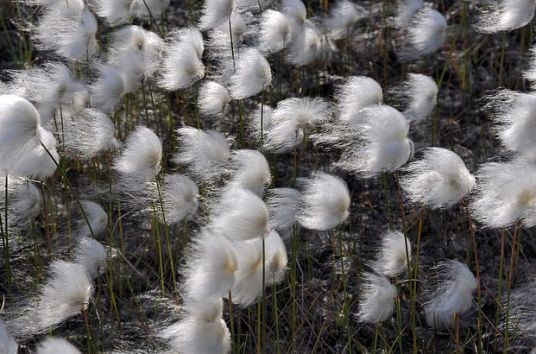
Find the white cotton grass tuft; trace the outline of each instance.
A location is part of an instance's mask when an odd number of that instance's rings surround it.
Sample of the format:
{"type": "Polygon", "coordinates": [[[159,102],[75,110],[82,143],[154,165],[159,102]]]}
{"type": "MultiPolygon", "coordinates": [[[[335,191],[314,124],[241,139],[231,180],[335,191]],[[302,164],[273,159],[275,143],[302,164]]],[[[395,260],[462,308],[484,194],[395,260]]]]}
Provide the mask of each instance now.
{"type": "Polygon", "coordinates": [[[335,227],[347,219],[350,213],[349,210],[351,202],[349,191],[346,183],[339,177],[322,172],[316,172],[309,178],[303,180],[304,185],[302,193],[302,202],[296,216],[298,223],[307,229],[323,231],[331,229],[335,227]]]}
{"type": "Polygon", "coordinates": [[[366,108],[362,110],[359,120],[355,125],[356,137],[359,139],[355,142],[344,151],[339,161],[334,165],[342,170],[369,177],[382,172],[393,171],[399,168],[406,163],[412,154],[413,148],[413,143],[407,136],[409,129],[409,124],[405,117],[397,110],[387,105],[378,105],[366,108]]]}
{"type": "Polygon", "coordinates": [[[63,121],[62,131],[60,133],[63,139],[63,144],[64,152],[69,156],[75,158],[88,160],[105,152],[119,147],[120,143],[115,139],[115,127],[109,116],[98,110],[94,109],[83,109],[69,118],[63,121]]]}
{"type": "MultiPolygon", "coordinates": [[[[18,227],[22,227],[41,214],[43,203],[43,198],[39,190],[36,185],[23,178],[8,176],[8,221],[9,225],[13,225],[18,227]]],[[[0,184],[0,195],[5,196],[5,183],[0,184]]],[[[1,197],[0,204],[0,208],[5,210],[5,199],[1,197]]],[[[0,179],[5,182],[5,176],[0,175],[0,179]]]]}
{"type": "Polygon", "coordinates": [[[248,190],[261,197],[263,196],[265,188],[271,183],[271,173],[269,164],[265,157],[261,152],[254,150],[241,149],[234,151],[230,160],[231,178],[228,184],[228,187],[233,188],[240,188],[248,190]]]}
{"type": "Polygon", "coordinates": [[[421,122],[430,117],[436,105],[437,101],[438,88],[436,82],[431,77],[420,74],[410,73],[407,81],[402,86],[401,91],[397,94],[406,96],[408,100],[408,105],[406,109],[403,113],[411,122],[416,123],[421,122]]]}
{"type": "Polygon", "coordinates": [[[11,71],[12,80],[7,90],[12,94],[25,98],[34,104],[39,112],[42,121],[45,125],[56,115],[60,120],[62,115],[66,116],[72,112],[76,112],[84,107],[88,103],[89,97],[89,91],[85,84],[75,78],[69,67],[62,63],[56,62],[49,62],[40,67],[35,67],[20,71],[11,71]]]}
{"type": "Polygon", "coordinates": [[[269,223],[271,228],[282,231],[286,231],[292,227],[297,221],[297,214],[302,201],[302,195],[298,190],[291,188],[273,188],[268,191],[267,206],[268,206],[270,219],[269,223]]]}
{"type": "Polygon", "coordinates": [[[383,102],[383,92],[381,87],[377,81],[369,77],[363,76],[351,76],[346,78],[344,82],[337,87],[335,97],[340,120],[347,122],[353,121],[358,112],[367,107],[380,104],[383,102]]]}
{"type": "Polygon", "coordinates": [[[263,249],[262,240],[258,238],[248,241],[235,243],[234,245],[238,263],[237,270],[235,274],[235,282],[231,292],[231,300],[235,303],[245,307],[250,305],[256,301],[263,293],[263,266],[265,275],[264,282],[264,287],[272,285],[282,280],[286,270],[288,261],[285,244],[277,232],[273,231],[265,238],[264,253],[264,263],[263,260],[263,249]]]}
{"type": "Polygon", "coordinates": [[[273,10],[267,10],[262,13],[259,32],[259,49],[264,52],[269,53],[275,53],[280,51],[287,47],[291,41],[292,29],[292,24],[287,16],[281,12],[273,10]]]}
{"type": "Polygon", "coordinates": [[[442,47],[446,40],[447,36],[447,23],[445,17],[437,11],[431,8],[423,8],[414,14],[409,25],[406,29],[404,43],[401,53],[402,58],[410,60],[433,54],[442,47]]]}
{"type": "Polygon", "coordinates": [[[203,78],[205,74],[205,67],[201,59],[204,48],[201,34],[198,29],[190,28],[179,30],[171,33],[169,42],[165,47],[162,66],[162,72],[159,81],[159,85],[166,90],[171,91],[186,88],[203,78]]]}
{"type": "Polygon", "coordinates": [[[139,18],[146,18],[150,17],[155,18],[160,18],[162,14],[166,11],[170,3],[170,0],[132,0],[130,4],[130,10],[133,16],[139,18]]]}
{"type": "Polygon", "coordinates": [[[503,307],[508,308],[508,312],[502,316],[499,330],[507,330],[511,333],[515,333],[523,335],[523,337],[534,338],[535,334],[534,329],[536,329],[536,312],[532,303],[536,293],[536,288],[533,280],[528,283],[518,285],[510,292],[504,295],[501,301],[503,307]]]}
{"type": "Polygon", "coordinates": [[[394,277],[399,275],[408,269],[408,260],[411,261],[412,253],[410,240],[406,238],[402,232],[394,230],[383,233],[381,237],[381,242],[375,258],[370,264],[375,273],[389,277],[394,277]]]}
{"type": "Polygon", "coordinates": [[[46,152],[43,145],[47,148],[57,163],[59,161],[59,157],[56,151],[56,146],[57,142],[51,132],[42,127],[39,113],[31,103],[25,99],[14,95],[0,95],[0,165],[4,173],[7,171],[10,175],[44,178],[53,174],[56,169],[56,165],[52,159],[46,152]]]}
{"type": "Polygon", "coordinates": [[[57,353],[66,354],[81,354],[81,352],[72,344],[65,339],[53,337],[49,337],[43,341],[38,344],[36,350],[36,354],[59,354],[57,353]]]}
{"type": "Polygon", "coordinates": [[[93,14],[87,7],[77,8],[77,6],[50,6],[41,17],[33,36],[37,44],[37,48],[41,50],[52,50],[69,60],[82,61],[86,61],[98,52],[98,44],[96,39],[97,27],[97,22],[93,14]]]}
{"type": "Polygon", "coordinates": [[[283,8],[283,12],[295,21],[305,21],[307,16],[307,12],[306,8],[304,4],[301,0],[284,0],[282,4],[283,8]]]}
{"type": "Polygon", "coordinates": [[[229,330],[225,322],[222,318],[223,302],[221,298],[211,298],[207,299],[203,299],[204,305],[200,311],[198,306],[195,310],[186,309],[187,314],[183,319],[171,325],[163,330],[160,337],[167,340],[171,348],[179,353],[204,354],[208,353],[215,354],[227,354],[231,349],[231,338],[229,330]]]}
{"type": "Polygon", "coordinates": [[[412,202],[422,204],[435,209],[449,207],[457,203],[471,192],[475,186],[475,178],[470,172],[461,158],[455,153],[447,149],[435,147],[425,149],[422,159],[414,161],[404,168],[405,173],[402,177],[400,183],[402,188],[407,196],[412,202]]]}
{"type": "Polygon", "coordinates": [[[77,264],[82,265],[90,278],[95,278],[104,272],[106,265],[106,250],[103,245],[96,240],[88,237],[82,237],[78,242],[75,258],[77,264]]]}
{"type": "Polygon", "coordinates": [[[187,260],[187,266],[184,273],[185,277],[183,284],[183,290],[186,303],[195,302],[212,297],[226,297],[234,284],[237,267],[237,260],[234,249],[229,241],[218,233],[204,229],[195,240],[187,260]]]}
{"type": "Polygon", "coordinates": [[[293,30],[292,39],[289,45],[289,50],[287,59],[289,63],[299,67],[308,65],[314,62],[322,53],[324,42],[327,38],[323,38],[317,26],[311,21],[307,20],[302,24],[298,26],[294,25],[295,29],[293,30]]]}
{"type": "Polygon", "coordinates": [[[202,11],[202,15],[200,19],[199,28],[203,30],[213,29],[217,27],[226,21],[228,21],[235,7],[235,0],[205,0],[202,11]]]}
{"type": "Polygon", "coordinates": [[[360,296],[359,311],[357,315],[360,322],[369,323],[377,323],[385,321],[391,317],[394,311],[395,305],[395,299],[397,295],[396,287],[390,283],[386,277],[377,275],[372,273],[364,273],[360,296]]]}
{"type": "Polygon", "coordinates": [[[17,343],[12,337],[8,331],[6,327],[4,322],[0,319],[0,353],[5,354],[17,354],[18,350],[18,345],[17,343]]]}
{"type": "Polygon", "coordinates": [[[229,92],[226,87],[219,83],[214,81],[205,81],[199,89],[199,95],[197,104],[200,112],[204,115],[217,115],[222,113],[227,105],[231,99],[229,92]]]}
{"type": "Polygon", "coordinates": [[[412,17],[416,12],[424,7],[424,0],[398,0],[397,10],[397,14],[395,20],[396,25],[400,28],[403,29],[409,26],[411,22],[412,17]]]}
{"type": "Polygon", "coordinates": [[[523,77],[529,81],[531,85],[531,88],[536,88],[536,46],[532,46],[530,50],[529,51],[528,60],[529,64],[527,69],[523,72],[523,77]]]}
{"type": "Polygon", "coordinates": [[[252,192],[241,188],[232,188],[227,190],[222,194],[221,198],[211,212],[209,227],[213,232],[221,235],[232,241],[241,241],[251,239],[258,237],[264,237],[269,230],[268,223],[269,219],[269,215],[267,207],[261,198],[252,192]]]}
{"type": "Polygon", "coordinates": [[[154,19],[158,19],[169,6],[170,0],[92,0],[98,15],[99,16],[104,18],[108,24],[114,26],[128,22],[130,17],[142,18],[146,18],[151,15],[154,19]]]}
{"type": "Polygon", "coordinates": [[[354,3],[348,0],[340,0],[334,4],[330,11],[329,16],[325,22],[327,28],[331,37],[338,40],[348,36],[351,32],[353,26],[368,15],[366,10],[361,6],[354,3]]]}
{"type": "Polygon", "coordinates": [[[188,170],[195,180],[206,182],[210,181],[222,172],[222,166],[227,163],[231,156],[230,147],[225,137],[220,133],[211,130],[205,131],[190,127],[177,128],[177,135],[179,150],[175,155],[173,161],[178,164],[186,166],[188,170]]]}
{"type": "Polygon", "coordinates": [[[255,95],[259,93],[270,85],[272,80],[272,75],[270,65],[258,50],[253,48],[250,48],[243,51],[238,57],[236,61],[236,72],[231,76],[230,81],[229,90],[232,98],[236,100],[244,99],[255,95]]]}
{"type": "Polygon", "coordinates": [[[98,71],[97,80],[90,86],[91,94],[91,104],[101,110],[108,112],[112,111],[117,104],[121,101],[121,99],[126,92],[126,81],[122,74],[114,65],[108,64],[100,64],[96,66],[97,73],[98,71]]]}
{"type": "Polygon", "coordinates": [[[226,21],[208,32],[208,40],[207,47],[209,48],[208,55],[216,65],[213,70],[214,76],[219,77],[222,82],[228,82],[230,76],[235,72],[236,58],[241,51],[247,48],[247,44],[243,40],[247,34],[253,34],[254,25],[252,23],[253,17],[245,13],[233,12],[230,18],[230,24],[231,28],[229,28],[229,21],[226,21]],[[233,61],[233,51],[231,48],[231,37],[232,37],[235,58],[233,61]]]}
{"type": "Polygon", "coordinates": [[[461,315],[469,310],[472,306],[473,294],[477,286],[477,282],[473,274],[469,269],[466,264],[453,260],[448,260],[440,263],[434,268],[437,273],[437,283],[425,294],[426,300],[424,305],[424,309],[427,325],[433,328],[440,329],[448,329],[454,322],[454,317],[456,314],[461,315]]]}
{"type": "Polygon", "coordinates": [[[123,151],[120,157],[114,162],[113,169],[120,174],[122,179],[127,180],[141,182],[153,181],[161,170],[162,148],[162,143],[156,134],[148,128],[143,126],[138,126],[128,137],[123,151]]]}
{"type": "Polygon", "coordinates": [[[495,130],[503,146],[508,150],[518,155],[520,157],[532,161],[536,160],[536,142],[535,138],[536,130],[536,95],[529,93],[524,93],[507,90],[502,90],[488,98],[490,102],[488,106],[492,108],[492,117],[495,124],[495,130]]]}
{"type": "Polygon", "coordinates": [[[198,209],[199,203],[199,190],[195,182],[188,177],[180,174],[173,174],[169,175],[165,175],[161,187],[161,197],[162,207],[164,210],[164,214],[159,210],[159,215],[165,223],[170,225],[178,223],[185,219],[194,215],[198,209]]]}
{"type": "Polygon", "coordinates": [[[301,143],[304,136],[304,130],[308,127],[313,127],[329,119],[331,115],[331,110],[327,101],[321,98],[313,98],[306,97],[302,98],[289,98],[278,102],[277,107],[271,112],[269,120],[265,130],[266,132],[263,150],[279,153],[287,152],[301,143]]]}
{"type": "Polygon", "coordinates": [[[108,223],[108,215],[104,209],[97,203],[87,200],[82,200],[80,204],[88,220],[82,215],[78,221],[79,225],[77,231],[76,229],[76,234],[80,236],[97,236],[102,234],[106,230],[108,223]]]}
{"type": "Polygon", "coordinates": [[[477,185],[471,206],[474,218],[488,227],[495,228],[511,226],[519,221],[526,227],[536,226],[536,167],[530,163],[522,160],[516,160],[511,162],[499,163],[487,163],[481,166],[476,175],[477,179],[477,185]]]}
{"type": "Polygon", "coordinates": [[[272,121],[272,116],[274,108],[265,104],[259,104],[250,116],[246,123],[247,123],[248,127],[248,132],[254,140],[258,140],[262,135],[264,140],[266,137],[266,132],[270,129],[272,121]]]}
{"type": "Polygon", "coordinates": [[[477,16],[478,20],[474,27],[478,31],[484,33],[494,33],[510,31],[523,27],[533,20],[536,7],[535,1],[529,0],[497,0],[499,1],[484,0],[479,5],[480,12],[477,16]]]}

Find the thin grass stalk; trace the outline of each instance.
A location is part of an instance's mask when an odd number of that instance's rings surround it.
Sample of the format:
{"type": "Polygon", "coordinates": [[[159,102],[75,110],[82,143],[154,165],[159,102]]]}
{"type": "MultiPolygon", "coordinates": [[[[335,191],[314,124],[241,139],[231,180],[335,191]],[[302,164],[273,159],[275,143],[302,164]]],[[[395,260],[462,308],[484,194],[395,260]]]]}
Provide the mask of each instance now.
{"type": "Polygon", "coordinates": [[[273,284],[272,287],[272,304],[273,308],[274,318],[276,333],[276,353],[279,354],[281,353],[280,342],[280,332],[279,315],[277,297],[277,289],[275,284],[273,284]]]}
{"type": "MultiPolygon", "coordinates": [[[[5,176],[5,180],[4,203],[5,201],[4,208],[4,215],[5,221],[3,229],[4,239],[4,260],[5,264],[8,287],[11,287],[12,281],[11,267],[10,263],[9,240],[8,215],[8,182],[9,178],[6,170],[5,176]]],[[[0,228],[1,226],[1,215],[0,218],[0,228]]]]}
{"type": "Polygon", "coordinates": [[[168,256],[170,264],[173,286],[173,290],[175,293],[176,281],[175,270],[174,259],[172,251],[170,233],[169,226],[166,221],[165,216],[165,210],[161,192],[160,184],[157,177],[155,179],[160,206],[164,225],[164,230],[167,246],[168,256]]]}
{"type": "MultiPolygon", "coordinates": [[[[498,291],[497,298],[499,302],[502,296],[503,284],[504,259],[505,255],[504,249],[505,243],[506,231],[507,230],[503,229],[500,240],[500,262],[499,266],[498,285],[498,291]]],[[[495,319],[495,323],[497,328],[498,328],[501,309],[500,302],[497,307],[497,309],[495,319]]]]}
{"type": "Polygon", "coordinates": [[[90,326],[87,311],[87,309],[83,308],[82,307],[81,313],[83,317],[84,321],[84,326],[86,333],[87,343],[87,347],[88,353],[93,353],[92,335],[90,326]]]}
{"type": "Polygon", "coordinates": [[[152,227],[156,243],[158,256],[160,284],[162,296],[165,292],[164,270],[163,263],[163,255],[160,234],[159,225],[157,219],[156,213],[157,213],[156,209],[153,204],[152,227]]]}
{"type": "Polygon", "coordinates": [[[260,145],[262,148],[263,143],[264,127],[263,129],[264,121],[264,101],[265,99],[264,86],[263,89],[261,92],[261,112],[260,121],[261,125],[260,130],[260,145]]]}
{"type": "Polygon", "coordinates": [[[229,33],[230,39],[231,51],[233,66],[233,71],[236,71],[235,57],[233,39],[232,30],[231,17],[229,17],[228,22],[229,33]]]}
{"type": "Polygon", "coordinates": [[[143,0],[144,5],[146,8],[148,12],[152,25],[154,25],[158,32],[161,37],[165,37],[164,36],[150,10],[150,9],[147,4],[145,0],[143,0]]]}
{"type": "Polygon", "coordinates": [[[266,318],[266,310],[267,312],[266,305],[267,307],[266,300],[266,290],[265,286],[266,282],[266,268],[265,263],[266,255],[265,242],[265,238],[263,235],[262,240],[262,326],[261,330],[262,340],[262,349],[266,349],[266,322],[265,324],[266,318]]]}
{"type": "Polygon", "coordinates": [[[380,326],[380,322],[377,322],[375,325],[375,327],[373,339],[372,349],[372,353],[377,353],[377,345],[379,330],[380,326]]]}
{"type": "Polygon", "coordinates": [[[421,242],[422,231],[423,225],[423,220],[424,208],[422,207],[420,212],[419,221],[417,240],[415,260],[413,279],[413,284],[411,284],[413,292],[411,295],[410,308],[410,314],[412,330],[413,342],[413,353],[416,354],[418,353],[418,346],[416,326],[416,313],[417,281],[419,273],[419,258],[421,242]]]}
{"type": "Polygon", "coordinates": [[[232,350],[233,353],[236,353],[238,348],[237,349],[236,342],[236,337],[234,321],[234,314],[233,309],[232,294],[231,290],[229,290],[228,295],[228,296],[229,318],[230,326],[232,350]]]}
{"type": "Polygon", "coordinates": [[[393,228],[392,212],[391,207],[389,201],[390,201],[389,184],[388,178],[388,174],[387,172],[383,172],[381,176],[381,180],[382,180],[385,203],[387,209],[387,213],[389,228],[393,228]]]}
{"type": "Polygon", "coordinates": [[[239,100],[238,102],[239,114],[239,140],[240,148],[244,148],[245,147],[244,138],[244,119],[243,104],[242,100],[239,100]]]}

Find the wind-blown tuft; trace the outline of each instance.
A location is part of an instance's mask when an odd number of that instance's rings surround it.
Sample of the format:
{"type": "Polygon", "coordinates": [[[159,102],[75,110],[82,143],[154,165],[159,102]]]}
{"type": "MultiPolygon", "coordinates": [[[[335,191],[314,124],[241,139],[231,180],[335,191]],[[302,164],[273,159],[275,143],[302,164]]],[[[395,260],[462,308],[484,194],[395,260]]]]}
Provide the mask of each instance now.
{"type": "Polygon", "coordinates": [[[526,227],[536,226],[536,167],[529,163],[522,160],[517,160],[512,162],[500,163],[487,163],[481,166],[477,173],[477,188],[471,206],[474,217],[488,227],[494,228],[510,226],[519,221],[526,227]]]}
{"type": "Polygon", "coordinates": [[[533,20],[536,7],[536,3],[531,0],[498,0],[493,1],[489,0],[485,0],[479,3],[480,13],[478,16],[478,21],[475,25],[476,30],[483,33],[494,33],[514,30],[525,26],[533,20]]]}
{"type": "Polygon", "coordinates": [[[337,107],[339,115],[339,119],[346,122],[352,122],[361,110],[367,107],[380,104],[383,102],[383,92],[381,87],[378,82],[371,78],[363,76],[352,76],[345,79],[344,83],[337,87],[335,98],[337,102],[337,107]]]}
{"type": "Polygon", "coordinates": [[[421,122],[430,117],[430,116],[436,105],[438,89],[437,85],[431,77],[425,75],[410,73],[407,81],[402,88],[404,95],[406,95],[408,99],[408,106],[403,113],[411,122],[417,123],[421,122]]]}
{"type": "Polygon", "coordinates": [[[229,20],[229,18],[235,7],[235,0],[205,0],[203,7],[202,14],[200,19],[199,28],[204,30],[216,28],[224,22],[229,20]]]}
{"type": "Polygon", "coordinates": [[[375,259],[371,263],[371,268],[378,274],[390,277],[397,276],[408,269],[408,260],[411,260],[412,254],[410,240],[406,238],[402,232],[398,231],[388,231],[381,236],[381,243],[375,259]]]}
{"type": "Polygon", "coordinates": [[[231,99],[229,92],[226,87],[214,81],[207,81],[202,84],[199,90],[198,106],[201,113],[205,115],[216,115],[222,113],[227,105],[231,99]]]}
{"type": "Polygon", "coordinates": [[[449,150],[437,147],[433,147],[425,150],[423,158],[409,164],[404,170],[407,174],[403,176],[400,182],[402,188],[412,202],[419,203],[434,208],[449,207],[458,202],[464,197],[472,191],[475,186],[475,178],[468,170],[463,161],[457,154],[449,150]]]}
{"type": "Polygon", "coordinates": [[[198,208],[199,202],[199,190],[195,182],[186,176],[178,174],[174,174],[170,175],[166,175],[162,184],[161,199],[164,210],[164,216],[161,220],[167,224],[175,224],[195,214],[198,208]]]}
{"type": "Polygon", "coordinates": [[[460,315],[468,311],[472,305],[473,293],[477,287],[477,283],[475,277],[466,265],[455,260],[448,260],[437,264],[436,269],[438,276],[438,283],[425,295],[427,299],[424,306],[427,325],[437,329],[446,329],[452,325],[454,321],[454,315],[458,314],[460,315]]]}
{"type": "Polygon", "coordinates": [[[243,149],[241,150],[234,151],[230,161],[232,172],[232,177],[228,185],[231,188],[242,188],[250,191],[261,197],[264,193],[265,188],[271,183],[271,173],[269,163],[260,151],[243,149]]]}
{"type": "Polygon", "coordinates": [[[331,37],[335,39],[340,39],[349,35],[353,26],[366,17],[368,13],[363,7],[348,0],[338,0],[331,9],[329,16],[325,22],[327,28],[331,37]]]}
{"type": "Polygon", "coordinates": [[[82,265],[85,269],[87,273],[90,278],[94,278],[98,276],[105,271],[106,263],[106,251],[102,244],[95,240],[87,237],[83,237],[79,242],[76,252],[76,263],[82,265]]]}
{"type": "Polygon", "coordinates": [[[302,194],[302,203],[296,216],[298,223],[307,229],[324,231],[333,228],[347,219],[349,215],[349,209],[351,201],[348,188],[346,184],[341,178],[321,172],[316,172],[313,176],[304,180],[304,188],[302,194]]]}
{"type": "Polygon", "coordinates": [[[102,234],[105,230],[108,224],[108,216],[104,209],[98,204],[94,202],[87,200],[83,200],[81,203],[84,212],[86,216],[89,221],[89,226],[83,215],[78,222],[79,224],[79,229],[75,233],[81,236],[97,236],[102,234]],[[91,231],[90,231],[89,227],[91,227],[91,231]]]}
{"type": "Polygon", "coordinates": [[[66,340],[61,338],[50,337],[38,344],[36,354],[59,354],[57,353],[66,354],[81,354],[81,352],[73,345],[66,340]]]}
{"type": "Polygon", "coordinates": [[[7,354],[17,354],[18,350],[18,346],[17,342],[13,339],[7,330],[3,321],[0,318],[0,353],[7,354]]]}
{"type": "Polygon", "coordinates": [[[363,276],[363,283],[361,287],[359,310],[357,316],[360,322],[373,323],[377,323],[385,321],[391,317],[393,313],[395,305],[395,300],[397,293],[395,286],[392,285],[387,278],[370,273],[365,273],[363,276]]]}
{"type": "Polygon", "coordinates": [[[278,11],[270,10],[266,10],[262,14],[259,37],[259,47],[263,52],[274,53],[281,51],[289,45],[291,39],[292,29],[292,25],[288,17],[284,14],[278,11]]]}
{"type": "Polygon", "coordinates": [[[442,47],[447,37],[447,23],[445,18],[442,14],[435,10],[430,8],[423,8],[416,13],[412,18],[410,23],[406,30],[404,46],[401,53],[403,58],[408,59],[416,59],[425,56],[431,55],[442,47]]]}
{"type": "Polygon", "coordinates": [[[236,72],[231,76],[229,90],[233,99],[240,100],[256,95],[271,84],[272,76],[270,65],[257,49],[250,48],[246,50],[237,58],[236,65],[236,72]]]}
{"type": "Polygon", "coordinates": [[[115,66],[108,64],[100,64],[96,66],[97,73],[98,71],[97,80],[90,86],[91,94],[91,104],[95,107],[106,112],[112,111],[116,105],[120,102],[122,97],[127,93],[126,88],[126,81],[123,75],[115,66]]]}
{"type": "Polygon", "coordinates": [[[297,214],[302,201],[302,195],[298,190],[291,188],[276,188],[268,190],[268,194],[267,204],[269,211],[270,219],[269,223],[272,228],[282,231],[285,231],[291,228],[297,221],[297,214]]]}
{"type": "Polygon", "coordinates": [[[400,28],[403,29],[409,26],[412,18],[416,12],[424,7],[424,0],[398,0],[397,14],[395,20],[396,25],[400,28]]]}

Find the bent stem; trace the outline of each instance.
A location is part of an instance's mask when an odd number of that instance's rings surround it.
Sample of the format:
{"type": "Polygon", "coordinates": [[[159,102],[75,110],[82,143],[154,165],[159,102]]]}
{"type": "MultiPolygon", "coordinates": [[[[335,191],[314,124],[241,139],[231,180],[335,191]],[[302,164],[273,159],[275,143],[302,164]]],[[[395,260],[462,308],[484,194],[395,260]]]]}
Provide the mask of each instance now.
{"type": "Polygon", "coordinates": [[[233,39],[232,30],[231,17],[229,17],[228,21],[229,33],[230,39],[231,51],[233,66],[233,71],[236,71],[235,57],[233,39]]]}

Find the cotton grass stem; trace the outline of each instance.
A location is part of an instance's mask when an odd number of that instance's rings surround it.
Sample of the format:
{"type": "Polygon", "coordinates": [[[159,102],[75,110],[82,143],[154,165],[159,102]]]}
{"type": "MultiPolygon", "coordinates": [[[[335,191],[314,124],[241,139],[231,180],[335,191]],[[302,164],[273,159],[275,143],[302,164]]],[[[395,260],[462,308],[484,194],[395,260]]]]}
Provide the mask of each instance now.
{"type": "Polygon", "coordinates": [[[237,71],[236,70],[235,55],[234,51],[233,36],[232,32],[231,15],[228,20],[228,24],[230,40],[231,51],[233,66],[233,72],[237,71]]]}
{"type": "Polygon", "coordinates": [[[4,238],[3,236],[4,242],[4,259],[6,271],[7,282],[9,287],[11,287],[12,278],[11,277],[10,255],[9,250],[9,241],[8,218],[8,185],[9,181],[8,178],[8,174],[6,171],[5,180],[5,191],[4,200],[5,204],[4,217],[5,222],[2,230],[2,218],[0,215],[0,232],[3,232],[4,238]]]}

